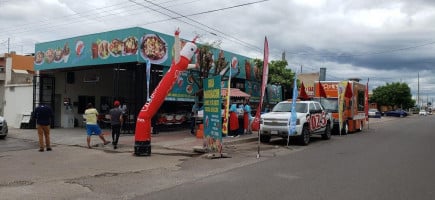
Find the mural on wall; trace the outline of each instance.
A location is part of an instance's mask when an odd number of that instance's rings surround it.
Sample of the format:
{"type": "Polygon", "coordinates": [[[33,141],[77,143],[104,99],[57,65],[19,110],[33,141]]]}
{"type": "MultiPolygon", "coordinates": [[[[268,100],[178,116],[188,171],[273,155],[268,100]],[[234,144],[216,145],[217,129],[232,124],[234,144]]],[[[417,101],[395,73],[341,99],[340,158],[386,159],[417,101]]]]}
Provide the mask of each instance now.
{"type": "Polygon", "coordinates": [[[168,58],[168,46],[172,44],[174,40],[173,36],[159,33],[141,28],[131,28],[82,36],[49,42],[36,44],[35,49],[35,57],[34,64],[36,70],[42,70],[71,67],[78,67],[80,66],[119,63],[128,62],[144,62],[149,59],[152,64],[159,64],[169,66],[171,62],[168,58]]]}
{"type": "Polygon", "coordinates": [[[245,81],[245,92],[250,95],[251,95],[250,100],[250,102],[259,102],[260,100],[260,82],[252,81],[245,81]]]}
{"type": "MultiPolygon", "coordinates": [[[[145,63],[148,59],[152,65],[162,65],[164,74],[168,71],[174,56],[174,36],[164,34],[137,27],[123,29],[81,36],[36,44],[34,64],[35,70],[45,70],[86,66],[95,66],[109,64],[135,62],[145,63]]],[[[246,79],[248,86],[245,90],[250,91],[251,98],[254,102],[259,100],[258,84],[261,80],[261,70],[254,65],[253,59],[240,55],[217,49],[211,48],[212,67],[215,67],[214,62],[221,56],[230,63],[222,72],[229,68],[233,78],[246,79]]],[[[193,76],[199,81],[199,70],[198,53],[196,53],[190,63],[196,67],[189,72],[183,72],[177,81],[177,85],[172,89],[165,100],[184,101],[194,101],[194,95],[199,89],[192,81],[193,76]]],[[[181,48],[186,44],[187,40],[181,40],[181,48]]],[[[210,71],[211,74],[215,72],[213,68],[210,71]]],[[[228,76],[229,72],[224,75],[228,76]]]]}
{"type": "Polygon", "coordinates": [[[195,94],[198,90],[198,86],[195,84],[193,84],[193,74],[186,72],[184,72],[180,74],[180,75],[177,79],[175,85],[165,99],[165,100],[176,101],[190,101],[194,102],[195,94]]]}
{"type": "Polygon", "coordinates": [[[266,88],[267,94],[267,102],[270,104],[275,104],[280,102],[281,100],[282,102],[282,86],[278,85],[267,85],[267,90],[266,88]]]}

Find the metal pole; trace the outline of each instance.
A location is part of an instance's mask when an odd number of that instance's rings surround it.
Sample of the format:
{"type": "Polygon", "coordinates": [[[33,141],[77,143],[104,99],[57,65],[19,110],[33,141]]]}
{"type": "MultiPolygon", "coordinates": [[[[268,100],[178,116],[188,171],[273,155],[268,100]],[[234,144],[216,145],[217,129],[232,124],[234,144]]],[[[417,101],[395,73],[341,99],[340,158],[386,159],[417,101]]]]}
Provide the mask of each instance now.
{"type": "Polygon", "coordinates": [[[258,138],[257,153],[257,160],[260,156],[260,129],[258,129],[258,138]]]}

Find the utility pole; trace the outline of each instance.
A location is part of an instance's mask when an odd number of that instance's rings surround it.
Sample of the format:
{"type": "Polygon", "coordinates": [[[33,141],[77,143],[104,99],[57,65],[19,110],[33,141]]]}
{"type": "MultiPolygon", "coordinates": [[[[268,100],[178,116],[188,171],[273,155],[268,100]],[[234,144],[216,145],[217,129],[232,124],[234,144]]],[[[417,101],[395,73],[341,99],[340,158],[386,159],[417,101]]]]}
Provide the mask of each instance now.
{"type": "Polygon", "coordinates": [[[418,86],[417,99],[417,104],[419,107],[420,108],[421,107],[420,103],[419,94],[419,88],[420,90],[419,85],[420,87],[419,78],[419,71],[418,74],[418,86]]]}
{"type": "Polygon", "coordinates": [[[10,51],[10,38],[8,38],[8,42],[7,47],[8,45],[7,50],[8,48],[7,52],[9,55],[10,51]]]}

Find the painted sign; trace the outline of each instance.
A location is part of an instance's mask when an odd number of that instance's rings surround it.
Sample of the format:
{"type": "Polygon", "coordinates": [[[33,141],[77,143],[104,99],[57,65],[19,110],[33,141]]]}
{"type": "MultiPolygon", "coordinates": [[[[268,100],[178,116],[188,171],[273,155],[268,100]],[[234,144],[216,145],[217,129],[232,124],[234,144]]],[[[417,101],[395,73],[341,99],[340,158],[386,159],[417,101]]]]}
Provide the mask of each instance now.
{"type": "Polygon", "coordinates": [[[35,49],[35,56],[34,65],[36,70],[44,70],[62,68],[96,65],[131,62],[145,62],[148,58],[152,64],[159,64],[167,66],[171,64],[171,59],[168,59],[169,47],[171,48],[175,37],[141,28],[135,27],[131,28],[81,36],[49,42],[36,44],[35,49]]]}
{"type": "MultiPolygon", "coordinates": [[[[34,62],[35,70],[44,70],[85,66],[90,66],[119,63],[134,62],[140,62],[144,63],[148,58],[152,64],[156,64],[168,67],[171,65],[174,54],[173,48],[174,44],[174,36],[161,33],[138,27],[116,30],[53,41],[35,44],[35,57],[34,62]]],[[[234,77],[255,81],[261,81],[260,69],[254,66],[253,59],[244,56],[213,48],[211,48],[212,58],[212,68],[209,73],[215,73],[215,63],[218,59],[223,57],[228,64],[227,68],[231,67],[232,73],[234,77]]],[[[199,54],[197,53],[191,61],[199,70],[199,54]]],[[[181,49],[187,41],[181,41],[181,49]]]]}
{"type": "MultiPolygon", "coordinates": [[[[186,71],[182,73],[181,73],[172,89],[165,99],[165,100],[174,101],[189,101],[194,102],[195,98],[195,94],[198,90],[198,86],[193,82],[194,75],[193,74],[186,71]]],[[[164,75],[166,72],[168,71],[164,71],[164,75]]]]}
{"type": "Polygon", "coordinates": [[[250,100],[250,102],[259,102],[260,100],[260,86],[261,88],[260,82],[250,81],[245,81],[245,92],[250,95],[251,95],[250,100]]]}
{"type": "Polygon", "coordinates": [[[222,146],[222,116],[221,107],[222,103],[221,92],[221,76],[216,76],[211,78],[205,79],[204,84],[204,122],[203,120],[204,128],[204,138],[206,146],[210,151],[215,152],[221,152],[222,146]]]}
{"type": "Polygon", "coordinates": [[[315,90],[314,86],[314,82],[319,80],[320,75],[319,72],[314,72],[316,73],[302,73],[298,75],[299,80],[304,83],[306,94],[310,97],[314,97],[315,93],[314,95],[315,90]]]}
{"type": "Polygon", "coordinates": [[[279,85],[267,85],[267,102],[270,104],[275,104],[281,101],[282,101],[282,87],[279,85]]]}

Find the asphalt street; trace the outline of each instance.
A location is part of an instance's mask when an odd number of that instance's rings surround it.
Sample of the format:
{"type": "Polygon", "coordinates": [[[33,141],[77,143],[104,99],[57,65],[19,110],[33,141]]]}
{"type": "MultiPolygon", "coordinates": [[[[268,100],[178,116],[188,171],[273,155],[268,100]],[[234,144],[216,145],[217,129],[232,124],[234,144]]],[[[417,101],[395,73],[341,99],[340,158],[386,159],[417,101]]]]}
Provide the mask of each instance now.
{"type": "MultiPolygon", "coordinates": [[[[37,152],[37,142],[28,138],[29,134],[35,134],[34,130],[18,133],[0,142],[0,199],[193,199],[276,199],[285,197],[289,199],[431,199],[434,195],[432,191],[435,181],[435,162],[431,155],[435,148],[432,144],[435,117],[431,116],[424,117],[412,116],[404,118],[393,118],[371,119],[369,128],[361,132],[342,136],[334,136],[327,141],[314,137],[309,146],[298,146],[291,143],[287,148],[285,140],[274,140],[269,144],[261,144],[261,156],[257,159],[257,143],[252,141],[244,143],[226,144],[223,148],[231,158],[207,159],[203,156],[178,152],[157,154],[147,157],[133,157],[130,151],[108,151],[106,147],[87,149],[77,144],[83,143],[82,132],[68,134],[81,134],[69,141],[62,139],[67,132],[57,132],[53,140],[57,142],[52,152],[37,152]]],[[[163,135],[153,141],[161,146],[176,146],[187,139],[182,136],[168,143],[163,135]]],[[[188,144],[196,144],[190,142],[192,138],[187,138],[188,144]]]]}
{"type": "Polygon", "coordinates": [[[161,191],[136,197],[136,199],[273,199],[350,199],[356,200],[379,199],[407,199],[432,200],[435,195],[435,159],[433,155],[435,151],[434,116],[413,116],[404,118],[397,118],[381,124],[373,124],[369,130],[344,136],[336,136],[328,141],[319,140],[302,149],[245,166],[161,191]]]}

